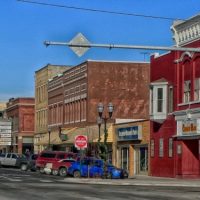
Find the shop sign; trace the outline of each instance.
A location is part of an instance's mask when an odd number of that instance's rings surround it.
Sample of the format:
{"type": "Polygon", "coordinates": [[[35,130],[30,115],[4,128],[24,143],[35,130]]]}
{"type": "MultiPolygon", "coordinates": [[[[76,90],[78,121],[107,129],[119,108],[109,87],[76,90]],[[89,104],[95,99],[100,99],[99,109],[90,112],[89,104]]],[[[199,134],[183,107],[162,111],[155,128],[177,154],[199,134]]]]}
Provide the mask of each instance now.
{"type": "Polygon", "coordinates": [[[142,138],[142,127],[140,124],[139,126],[135,126],[123,128],[119,128],[117,129],[118,139],[120,141],[135,140],[141,140],[142,138]]]}
{"type": "Polygon", "coordinates": [[[197,120],[184,120],[186,121],[182,121],[182,134],[184,135],[193,134],[197,134],[197,120]]]}

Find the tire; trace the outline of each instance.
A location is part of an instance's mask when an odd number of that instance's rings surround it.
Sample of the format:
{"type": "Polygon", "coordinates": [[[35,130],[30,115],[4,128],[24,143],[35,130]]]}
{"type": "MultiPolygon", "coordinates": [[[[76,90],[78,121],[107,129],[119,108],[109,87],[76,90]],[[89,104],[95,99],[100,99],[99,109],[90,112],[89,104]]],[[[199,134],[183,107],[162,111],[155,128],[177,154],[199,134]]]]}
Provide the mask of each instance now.
{"type": "Polygon", "coordinates": [[[42,168],[39,168],[39,172],[42,174],[44,174],[45,173],[44,168],[40,167],[42,168]]]}
{"type": "Polygon", "coordinates": [[[59,169],[59,174],[60,176],[65,177],[67,174],[67,169],[64,167],[63,167],[59,169]]]}
{"type": "Polygon", "coordinates": [[[59,175],[59,171],[57,170],[52,170],[52,174],[55,176],[59,175]]]}
{"type": "Polygon", "coordinates": [[[21,164],[20,169],[23,171],[27,171],[28,167],[27,164],[21,164]]]}
{"type": "Polygon", "coordinates": [[[74,171],[73,175],[75,179],[76,178],[80,178],[81,176],[80,171],[74,171]]]}

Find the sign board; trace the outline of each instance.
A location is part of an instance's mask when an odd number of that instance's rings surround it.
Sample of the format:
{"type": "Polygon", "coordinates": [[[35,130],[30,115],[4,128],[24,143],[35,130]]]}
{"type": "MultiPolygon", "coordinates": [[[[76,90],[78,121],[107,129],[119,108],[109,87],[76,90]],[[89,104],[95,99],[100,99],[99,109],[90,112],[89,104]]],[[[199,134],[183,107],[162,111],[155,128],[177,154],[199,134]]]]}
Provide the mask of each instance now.
{"type": "Polygon", "coordinates": [[[75,147],[79,149],[83,149],[88,147],[87,146],[88,141],[87,136],[83,135],[79,135],[75,137],[75,147]]]}
{"type": "Polygon", "coordinates": [[[119,128],[117,129],[118,137],[118,141],[136,140],[141,140],[142,138],[142,126],[140,125],[136,126],[128,127],[119,128]]]}

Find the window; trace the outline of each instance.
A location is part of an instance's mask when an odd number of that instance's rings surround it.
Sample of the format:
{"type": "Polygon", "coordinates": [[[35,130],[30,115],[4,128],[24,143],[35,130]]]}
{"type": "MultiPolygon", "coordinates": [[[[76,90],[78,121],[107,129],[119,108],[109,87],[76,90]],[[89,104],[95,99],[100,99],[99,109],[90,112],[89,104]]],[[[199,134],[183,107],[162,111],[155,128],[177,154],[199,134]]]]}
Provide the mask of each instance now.
{"type": "Polygon", "coordinates": [[[168,145],[169,145],[168,149],[169,147],[168,151],[168,155],[169,157],[173,157],[173,139],[171,138],[169,138],[169,142],[168,145]]]}
{"type": "Polygon", "coordinates": [[[57,157],[59,159],[64,159],[65,158],[65,154],[58,154],[57,157]]]}
{"type": "Polygon", "coordinates": [[[194,95],[194,99],[195,101],[200,100],[200,78],[196,78],[195,81],[194,95]]]}
{"type": "Polygon", "coordinates": [[[187,80],[189,81],[185,81],[184,84],[184,94],[183,99],[184,97],[183,102],[186,103],[190,101],[190,95],[191,85],[191,81],[187,80]]]}
{"type": "Polygon", "coordinates": [[[168,90],[168,82],[155,82],[150,85],[150,119],[159,123],[163,123],[167,116],[168,108],[167,110],[168,99],[167,101],[168,94],[167,96],[168,90]]]}
{"type": "Polygon", "coordinates": [[[164,147],[163,142],[163,138],[160,138],[159,141],[159,157],[163,157],[164,155],[164,151],[163,153],[164,147]]]}
{"type": "Polygon", "coordinates": [[[40,157],[47,158],[55,158],[56,156],[56,154],[54,153],[42,153],[40,157]]]}
{"type": "Polygon", "coordinates": [[[157,91],[157,112],[162,112],[163,110],[163,88],[158,88],[157,91]]]}
{"type": "Polygon", "coordinates": [[[151,151],[150,153],[152,158],[153,156],[154,158],[154,153],[155,149],[154,151],[155,146],[154,139],[152,139],[150,145],[151,149],[150,147],[151,151]]]}
{"type": "Polygon", "coordinates": [[[171,86],[170,85],[169,90],[168,97],[169,95],[168,102],[168,112],[171,113],[173,112],[173,87],[171,86]]]}

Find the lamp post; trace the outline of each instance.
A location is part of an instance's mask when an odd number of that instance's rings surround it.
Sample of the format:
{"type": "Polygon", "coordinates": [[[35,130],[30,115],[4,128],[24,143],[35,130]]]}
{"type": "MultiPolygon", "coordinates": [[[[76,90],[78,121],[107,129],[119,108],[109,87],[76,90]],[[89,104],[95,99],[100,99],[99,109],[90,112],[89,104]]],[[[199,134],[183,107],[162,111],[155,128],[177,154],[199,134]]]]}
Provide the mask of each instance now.
{"type": "Polygon", "coordinates": [[[100,148],[100,143],[101,139],[100,134],[101,131],[100,130],[102,122],[102,118],[98,116],[97,118],[98,130],[99,134],[98,132],[98,156],[99,158],[100,148]]]}
{"type": "MultiPolygon", "coordinates": [[[[113,113],[114,107],[112,103],[110,102],[107,107],[108,115],[109,113],[108,118],[105,113],[103,116],[104,109],[104,105],[101,103],[98,104],[97,109],[99,116],[100,120],[98,121],[98,125],[101,124],[102,120],[104,123],[104,138],[103,151],[103,155],[105,162],[107,159],[107,139],[108,135],[107,124],[107,120],[111,118],[113,113]]],[[[100,139],[100,137],[98,138],[100,139]]],[[[99,141],[100,144],[100,140],[99,141]]]]}
{"type": "Polygon", "coordinates": [[[49,139],[48,144],[48,150],[50,150],[50,138],[51,132],[51,128],[48,128],[49,139]]]}

